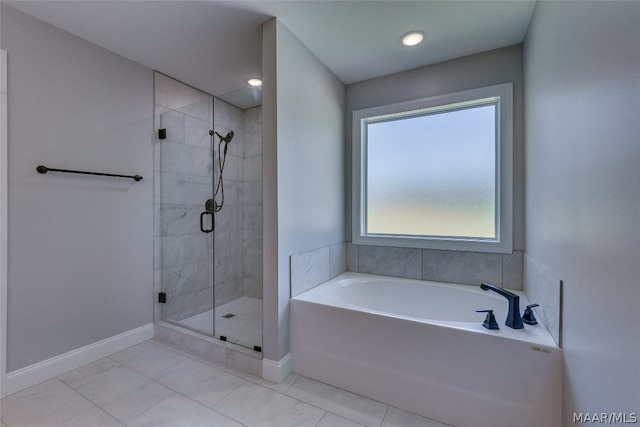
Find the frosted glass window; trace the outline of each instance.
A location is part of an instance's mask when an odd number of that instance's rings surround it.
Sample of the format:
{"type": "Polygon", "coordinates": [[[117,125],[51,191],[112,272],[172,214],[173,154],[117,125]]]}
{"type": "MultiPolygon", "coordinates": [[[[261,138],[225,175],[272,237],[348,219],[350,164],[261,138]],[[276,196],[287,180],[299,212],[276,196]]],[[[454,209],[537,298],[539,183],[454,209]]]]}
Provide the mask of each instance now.
{"type": "Polygon", "coordinates": [[[488,105],[382,121],[367,124],[366,207],[367,215],[366,234],[387,234],[421,236],[496,238],[496,107],[494,103],[488,105]]]}
{"type": "Polygon", "coordinates": [[[510,83],[438,97],[354,111],[353,128],[354,132],[353,243],[367,244],[510,253],[512,246],[512,87],[510,83]]]}

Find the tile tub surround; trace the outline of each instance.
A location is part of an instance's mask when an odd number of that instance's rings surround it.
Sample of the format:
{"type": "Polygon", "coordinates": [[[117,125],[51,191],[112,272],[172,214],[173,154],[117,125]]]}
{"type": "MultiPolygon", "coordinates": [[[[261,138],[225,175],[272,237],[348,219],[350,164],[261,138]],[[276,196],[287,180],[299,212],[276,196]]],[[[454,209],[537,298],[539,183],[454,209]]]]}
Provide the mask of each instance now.
{"type": "Polygon", "coordinates": [[[294,297],[345,272],[347,268],[347,248],[346,243],[342,242],[337,244],[295,254],[290,257],[291,283],[291,296],[294,297]]]}
{"type": "Polygon", "coordinates": [[[558,346],[562,346],[562,281],[544,265],[525,254],[524,257],[524,290],[530,300],[537,302],[540,306],[534,309],[536,317],[542,320],[553,337],[558,346]]]}
{"type": "Polygon", "coordinates": [[[291,296],[294,297],[347,271],[357,272],[387,276],[453,283],[477,285],[483,282],[489,282],[508,289],[522,290],[523,262],[523,252],[515,251],[511,254],[501,254],[392,247],[361,245],[355,245],[349,242],[342,242],[334,245],[294,254],[290,258],[291,280],[291,296]]]}
{"type": "Polygon", "coordinates": [[[407,248],[364,245],[356,245],[346,241],[347,265],[348,271],[405,278],[418,279],[452,283],[478,285],[483,282],[488,282],[503,287],[516,290],[522,290],[523,276],[523,252],[515,251],[511,254],[504,254],[407,248]]]}
{"type": "Polygon", "coordinates": [[[46,426],[63,425],[67,427],[82,426],[184,426],[199,425],[265,427],[284,427],[298,425],[325,427],[356,426],[406,427],[410,426],[441,427],[445,425],[403,410],[303,377],[293,374],[279,384],[273,384],[253,375],[190,355],[156,341],[151,340],[74,370],[5,398],[0,403],[2,407],[2,426],[46,426]]]}

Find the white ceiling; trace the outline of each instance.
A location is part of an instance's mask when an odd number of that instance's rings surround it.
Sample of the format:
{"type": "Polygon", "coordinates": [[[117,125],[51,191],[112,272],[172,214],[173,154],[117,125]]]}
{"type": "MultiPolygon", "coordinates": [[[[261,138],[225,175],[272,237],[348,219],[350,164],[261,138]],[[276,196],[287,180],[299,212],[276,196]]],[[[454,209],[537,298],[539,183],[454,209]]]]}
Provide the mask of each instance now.
{"type": "Polygon", "coordinates": [[[246,79],[261,76],[261,24],[277,16],[343,83],[347,84],[493,49],[523,42],[536,2],[529,0],[501,1],[404,1],[400,0],[368,1],[305,0],[291,1],[99,1],[2,1],[11,6],[105,48],[217,96],[242,94],[235,103],[245,109],[255,102],[255,91],[246,90],[246,79]],[[427,38],[421,46],[406,48],[400,44],[400,35],[414,29],[423,31],[427,38]]]}

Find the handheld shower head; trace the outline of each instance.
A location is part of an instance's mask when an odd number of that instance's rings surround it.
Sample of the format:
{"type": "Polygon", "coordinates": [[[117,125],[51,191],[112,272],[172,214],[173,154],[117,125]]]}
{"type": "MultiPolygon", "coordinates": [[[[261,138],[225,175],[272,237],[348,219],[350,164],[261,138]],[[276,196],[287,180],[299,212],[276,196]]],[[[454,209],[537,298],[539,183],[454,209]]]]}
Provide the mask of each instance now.
{"type": "Polygon", "coordinates": [[[210,130],[209,133],[211,135],[216,135],[221,139],[219,140],[223,141],[228,144],[229,143],[230,143],[234,136],[234,131],[232,131],[228,132],[226,136],[224,136],[224,137],[217,132],[210,130]]]}
{"type": "Polygon", "coordinates": [[[214,198],[207,201],[207,210],[211,209],[211,204],[213,204],[213,209],[216,213],[221,210],[224,203],[223,171],[225,166],[229,142],[230,143],[234,136],[234,131],[229,131],[224,137],[214,130],[210,130],[209,133],[211,136],[215,135],[219,137],[218,150],[218,164],[219,172],[215,191],[214,192],[214,198]],[[216,199],[219,189],[221,192],[221,202],[218,204],[216,199]],[[224,141],[224,149],[222,152],[221,147],[224,141]]]}

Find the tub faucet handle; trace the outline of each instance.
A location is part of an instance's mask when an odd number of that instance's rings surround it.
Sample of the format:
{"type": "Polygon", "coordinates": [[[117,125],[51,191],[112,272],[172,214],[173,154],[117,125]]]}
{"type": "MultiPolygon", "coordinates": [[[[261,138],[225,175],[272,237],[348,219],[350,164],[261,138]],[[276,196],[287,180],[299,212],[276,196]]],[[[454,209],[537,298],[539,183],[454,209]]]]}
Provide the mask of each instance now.
{"type": "Polygon", "coordinates": [[[488,314],[487,315],[483,324],[484,327],[490,330],[498,330],[499,326],[495,319],[495,317],[492,309],[488,309],[486,310],[476,310],[476,312],[481,313],[485,312],[488,314]]]}
{"type": "Polygon", "coordinates": [[[534,315],[532,308],[537,306],[538,308],[539,304],[531,304],[526,306],[526,308],[524,313],[522,317],[523,322],[530,325],[534,325],[538,324],[538,323],[534,315]]]}

